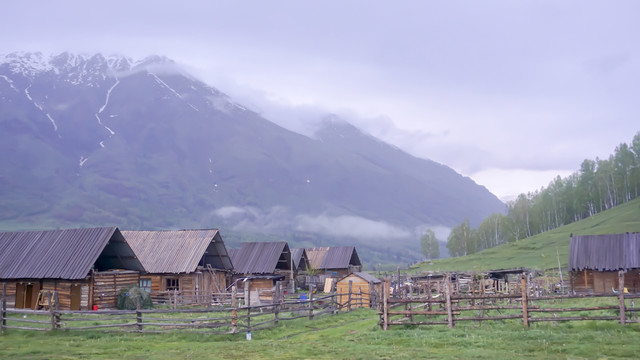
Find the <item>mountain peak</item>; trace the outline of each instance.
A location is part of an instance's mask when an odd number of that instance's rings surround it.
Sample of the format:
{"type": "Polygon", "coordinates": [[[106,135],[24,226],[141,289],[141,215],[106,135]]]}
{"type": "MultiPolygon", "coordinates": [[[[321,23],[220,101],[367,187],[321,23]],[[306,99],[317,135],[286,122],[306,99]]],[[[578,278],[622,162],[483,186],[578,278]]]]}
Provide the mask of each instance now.
{"type": "Polygon", "coordinates": [[[11,73],[20,74],[29,78],[51,71],[60,74],[70,73],[74,75],[75,82],[80,82],[81,79],[90,79],[99,74],[104,78],[105,74],[113,74],[130,72],[145,71],[183,73],[176,63],[165,56],[154,55],[135,61],[125,56],[117,55],[105,56],[101,53],[89,54],[77,54],[69,52],[63,52],[58,54],[48,55],[38,52],[14,52],[4,55],[0,55],[0,66],[8,66],[11,73]]]}

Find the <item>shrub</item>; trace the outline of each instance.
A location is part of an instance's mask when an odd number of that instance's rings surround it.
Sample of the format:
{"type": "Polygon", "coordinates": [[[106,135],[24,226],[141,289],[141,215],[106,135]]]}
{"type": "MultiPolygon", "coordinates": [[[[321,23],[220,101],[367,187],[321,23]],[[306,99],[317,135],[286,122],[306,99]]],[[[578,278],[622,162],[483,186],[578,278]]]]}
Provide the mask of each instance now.
{"type": "Polygon", "coordinates": [[[152,308],[152,302],[151,298],[150,293],[143,290],[135,285],[132,285],[127,287],[121,288],[118,293],[117,300],[117,308],[120,310],[136,310],[139,302],[141,308],[146,309],[152,308]]]}

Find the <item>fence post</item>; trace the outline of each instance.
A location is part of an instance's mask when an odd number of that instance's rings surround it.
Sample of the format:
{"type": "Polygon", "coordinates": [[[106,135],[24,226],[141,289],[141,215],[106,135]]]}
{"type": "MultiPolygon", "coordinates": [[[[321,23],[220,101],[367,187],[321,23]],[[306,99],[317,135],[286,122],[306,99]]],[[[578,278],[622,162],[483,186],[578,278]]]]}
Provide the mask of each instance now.
{"type": "Polygon", "coordinates": [[[277,280],[275,288],[274,301],[275,306],[274,309],[274,321],[276,326],[277,326],[279,322],[279,318],[280,298],[280,294],[281,282],[277,280]]]}
{"type": "Polygon", "coordinates": [[[251,332],[250,318],[251,308],[251,296],[250,291],[251,293],[250,285],[250,281],[246,281],[248,282],[245,282],[245,303],[247,310],[247,332],[251,332]]]}
{"type": "Polygon", "coordinates": [[[177,309],[178,295],[178,290],[176,289],[174,289],[174,309],[177,309]]]}
{"type": "Polygon", "coordinates": [[[59,310],[59,295],[58,291],[54,291],[53,295],[54,299],[55,309],[55,321],[56,321],[55,326],[58,330],[60,328],[61,318],[61,316],[59,310]]]}
{"type": "Polygon", "coordinates": [[[143,328],[142,321],[142,312],[140,311],[141,309],[140,299],[139,296],[136,300],[136,324],[137,330],[138,332],[142,332],[143,328]]]}
{"type": "Polygon", "coordinates": [[[445,292],[446,308],[448,320],[448,324],[449,328],[453,328],[454,326],[453,318],[452,305],[452,300],[451,298],[452,294],[452,290],[451,275],[449,274],[446,279],[445,282],[445,292]]]}
{"type": "Polygon", "coordinates": [[[389,291],[390,287],[389,280],[387,277],[384,281],[383,288],[383,330],[388,330],[389,326],[389,317],[388,313],[389,309],[388,307],[389,301],[389,291]]]}
{"type": "MultiPolygon", "coordinates": [[[[426,285],[426,289],[428,305],[428,311],[431,312],[432,310],[432,305],[431,300],[432,296],[431,281],[432,280],[428,280],[428,282],[426,285]]],[[[429,315],[430,319],[432,316],[433,315],[429,315]]]]}
{"type": "Polygon", "coordinates": [[[2,305],[0,314],[1,316],[0,326],[0,330],[3,331],[6,326],[6,315],[7,317],[6,306],[7,299],[6,292],[6,282],[3,282],[2,291],[3,289],[2,305]]]}
{"type": "Polygon", "coordinates": [[[527,288],[528,290],[527,283],[527,277],[525,273],[521,273],[521,281],[522,287],[521,291],[522,297],[522,305],[523,321],[523,325],[528,328],[529,326],[528,304],[527,293],[527,288]]]}
{"type": "Polygon", "coordinates": [[[619,320],[621,325],[625,325],[626,321],[625,307],[624,292],[624,272],[623,270],[619,270],[618,275],[618,282],[619,280],[618,288],[619,306],[620,316],[620,320],[619,320]]]}
{"type": "MultiPolygon", "coordinates": [[[[56,326],[55,315],[54,313],[53,296],[52,292],[48,292],[47,297],[47,302],[48,300],[50,318],[51,326],[51,330],[55,330],[56,326]]],[[[36,306],[37,310],[38,306],[36,306]]]]}
{"type": "Polygon", "coordinates": [[[316,285],[310,285],[309,290],[309,300],[308,298],[309,304],[309,313],[308,318],[309,316],[309,320],[313,320],[313,293],[315,286],[316,285]]]}
{"type": "Polygon", "coordinates": [[[348,296],[347,311],[350,312],[351,310],[352,292],[352,283],[351,279],[348,283],[348,296]]]}
{"type": "Polygon", "coordinates": [[[237,331],[237,289],[236,285],[233,285],[232,288],[231,301],[231,305],[232,309],[231,316],[232,329],[231,332],[235,334],[237,331]]]}

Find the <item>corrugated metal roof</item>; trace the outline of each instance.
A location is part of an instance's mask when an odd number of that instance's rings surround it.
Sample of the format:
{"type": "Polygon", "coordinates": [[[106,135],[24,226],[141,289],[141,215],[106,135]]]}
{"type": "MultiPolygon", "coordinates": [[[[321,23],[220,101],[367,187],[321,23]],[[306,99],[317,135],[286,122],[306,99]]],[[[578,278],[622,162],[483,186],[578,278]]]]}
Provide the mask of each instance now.
{"type": "Polygon", "coordinates": [[[576,270],[591,269],[602,271],[624,270],[636,268],[640,268],[640,233],[626,233],[622,234],[591,235],[573,236],[570,241],[569,258],[569,269],[572,271],[576,270]]]}
{"type": "Polygon", "coordinates": [[[376,277],[368,273],[364,272],[355,272],[352,274],[360,277],[366,281],[375,284],[382,283],[382,281],[376,277]]]}
{"type": "Polygon", "coordinates": [[[343,247],[324,247],[306,248],[306,253],[311,267],[317,269],[334,269],[347,268],[351,265],[360,267],[361,263],[354,246],[345,246],[343,247]]]}
{"type": "Polygon", "coordinates": [[[231,270],[233,266],[223,241],[217,229],[202,230],[150,231],[122,231],[123,235],[148,273],[190,273],[196,271],[198,265],[210,264],[213,268],[231,270]]]}
{"type": "Polygon", "coordinates": [[[117,227],[101,227],[95,228],[37,231],[6,232],[0,233],[0,279],[81,279],[86,277],[95,264],[96,270],[105,270],[113,268],[121,268],[129,270],[142,270],[141,264],[135,257],[132,250],[125,241],[117,227]]]}
{"type": "Polygon", "coordinates": [[[248,242],[243,244],[240,249],[230,251],[231,259],[234,265],[234,272],[238,274],[270,274],[275,272],[276,268],[281,269],[291,269],[291,254],[287,242],[248,242]]]}
{"type": "Polygon", "coordinates": [[[306,270],[306,266],[308,262],[305,248],[293,248],[295,249],[291,249],[292,253],[293,261],[295,269],[297,269],[306,270]]]}

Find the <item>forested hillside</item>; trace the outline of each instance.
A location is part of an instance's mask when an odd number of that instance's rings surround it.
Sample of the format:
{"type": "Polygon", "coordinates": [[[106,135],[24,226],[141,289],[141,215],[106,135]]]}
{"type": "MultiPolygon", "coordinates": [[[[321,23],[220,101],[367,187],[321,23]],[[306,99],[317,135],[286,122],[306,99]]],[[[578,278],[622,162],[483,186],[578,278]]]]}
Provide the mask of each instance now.
{"type": "Polygon", "coordinates": [[[557,177],[545,188],[524,194],[520,194],[516,200],[507,203],[508,210],[506,215],[495,213],[486,218],[477,229],[471,228],[468,221],[454,227],[446,242],[451,256],[462,256],[472,254],[493,247],[527,238],[590,217],[636,198],[640,193],[640,131],[633,138],[630,144],[621,143],[607,159],[584,160],[577,171],[565,178],[557,177]]]}
{"type": "Polygon", "coordinates": [[[411,268],[414,271],[482,271],[494,269],[524,267],[542,270],[551,269],[555,272],[560,265],[564,269],[568,263],[568,253],[571,234],[576,235],[596,235],[612,233],[640,232],[640,197],[582,220],[524,239],[481,251],[467,256],[443,259],[422,263],[411,268]]]}

